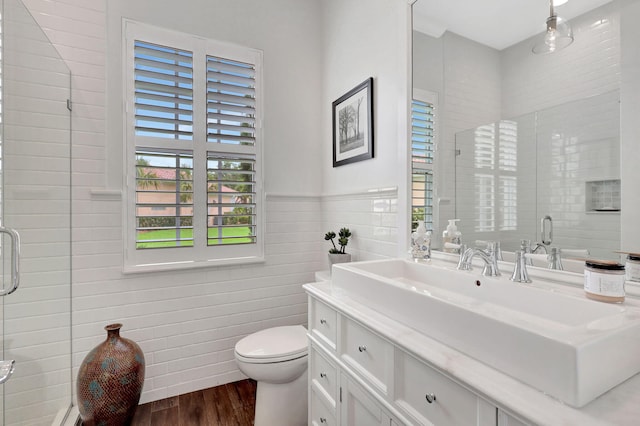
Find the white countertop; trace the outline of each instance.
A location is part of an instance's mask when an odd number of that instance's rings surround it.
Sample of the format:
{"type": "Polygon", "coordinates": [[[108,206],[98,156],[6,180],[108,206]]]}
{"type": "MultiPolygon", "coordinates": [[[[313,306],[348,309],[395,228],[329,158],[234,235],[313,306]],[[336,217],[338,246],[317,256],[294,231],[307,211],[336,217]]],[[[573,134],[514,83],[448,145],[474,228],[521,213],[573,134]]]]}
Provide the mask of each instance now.
{"type": "MultiPolygon", "coordinates": [[[[458,351],[426,336],[375,311],[342,294],[338,297],[332,291],[331,281],[326,282],[307,284],[303,286],[310,294],[374,330],[386,339],[425,360],[455,381],[497,405],[533,424],[555,426],[565,425],[578,426],[617,425],[615,426],[640,425],[640,373],[602,395],[579,410],[569,406],[529,386],[458,351]]],[[[631,304],[636,305],[639,301],[633,300],[631,304]]]]}

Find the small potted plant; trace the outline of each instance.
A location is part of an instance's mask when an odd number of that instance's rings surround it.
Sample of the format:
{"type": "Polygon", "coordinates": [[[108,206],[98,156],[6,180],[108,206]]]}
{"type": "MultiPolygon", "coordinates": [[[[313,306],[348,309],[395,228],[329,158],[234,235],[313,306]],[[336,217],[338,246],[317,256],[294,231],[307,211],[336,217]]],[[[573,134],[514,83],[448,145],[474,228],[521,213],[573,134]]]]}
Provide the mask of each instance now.
{"type": "Polygon", "coordinates": [[[329,260],[330,268],[335,263],[343,263],[351,261],[351,255],[345,252],[345,249],[348,243],[349,239],[352,235],[349,229],[344,227],[339,230],[337,238],[339,249],[334,240],[336,237],[336,233],[332,231],[327,232],[323,238],[327,241],[331,241],[332,247],[329,251],[329,260]]]}

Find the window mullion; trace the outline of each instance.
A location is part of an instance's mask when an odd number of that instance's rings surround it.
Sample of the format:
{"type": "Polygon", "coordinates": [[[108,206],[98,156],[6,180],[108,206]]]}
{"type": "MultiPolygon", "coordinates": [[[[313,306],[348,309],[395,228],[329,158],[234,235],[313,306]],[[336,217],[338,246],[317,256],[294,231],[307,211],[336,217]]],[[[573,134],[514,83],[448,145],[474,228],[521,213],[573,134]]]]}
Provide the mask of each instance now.
{"type": "Polygon", "coordinates": [[[207,202],[207,149],[206,135],[207,131],[206,108],[206,43],[200,41],[194,50],[194,100],[193,104],[194,120],[194,214],[194,246],[197,250],[197,256],[204,251],[207,245],[207,212],[206,208],[207,202]]]}

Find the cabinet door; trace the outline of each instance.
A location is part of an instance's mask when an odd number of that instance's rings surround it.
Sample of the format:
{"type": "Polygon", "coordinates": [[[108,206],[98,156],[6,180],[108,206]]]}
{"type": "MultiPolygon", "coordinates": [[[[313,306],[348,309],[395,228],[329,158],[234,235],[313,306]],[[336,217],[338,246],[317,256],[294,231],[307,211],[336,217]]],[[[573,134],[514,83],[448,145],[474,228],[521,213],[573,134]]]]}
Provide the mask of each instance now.
{"type": "Polygon", "coordinates": [[[498,408],[498,423],[497,421],[498,426],[528,426],[528,424],[523,422],[508,414],[502,410],[498,408]]]}
{"type": "Polygon", "coordinates": [[[364,389],[352,380],[348,378],[347,374],[341,373],[342,394],[341,415],[341,426],[377,426],[375,425],[388,426],[391,424],[391,419],[376,402],[376,401],[367,394],[364,389]]]}

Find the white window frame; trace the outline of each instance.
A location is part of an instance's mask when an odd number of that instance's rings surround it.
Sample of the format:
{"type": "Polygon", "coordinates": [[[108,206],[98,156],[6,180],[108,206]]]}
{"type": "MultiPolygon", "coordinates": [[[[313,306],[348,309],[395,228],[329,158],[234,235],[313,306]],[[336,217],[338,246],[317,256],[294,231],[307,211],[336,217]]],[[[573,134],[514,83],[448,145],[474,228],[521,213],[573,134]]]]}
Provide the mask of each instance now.
{"type": "Polygon", "coordinates": [[[123,272],[129,273],[264,262],[265,212],[263,158],[263,137],[262,133],[263,99],[262,79],[263,56],[262,51],[156,27],[123,18],[123,57],[124,119],[125,155],[124,197],[123,208],[124,212],[123,229],[125,246],[123,272]],[[193,225],[194,247],[136,249],[136,174],[136,147],[158,148],[188,150],[193,153],[193,200],[194,208],[193,225]],[[178,146],[174,139],[151,138],[135,135],[134,40],[138,40],[193,52],[193,141],[180,140],[178,146]],[[235,153],[255,154],[256,244],[221,245],[207,246],[207,151],[235,153]],[[251,147],[207,142],[206,95],[206,55],[220,57],[255,65],[256,103],[255,145],[251,147]]]}

